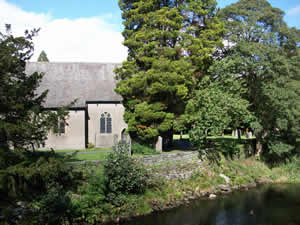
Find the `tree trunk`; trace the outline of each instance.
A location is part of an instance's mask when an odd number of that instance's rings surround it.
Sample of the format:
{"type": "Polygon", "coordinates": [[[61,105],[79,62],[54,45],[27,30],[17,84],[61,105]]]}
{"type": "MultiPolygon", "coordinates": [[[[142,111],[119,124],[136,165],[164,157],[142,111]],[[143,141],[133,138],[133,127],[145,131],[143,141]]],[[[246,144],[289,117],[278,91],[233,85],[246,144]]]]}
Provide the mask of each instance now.
{"type": "Polygon", "coordinates": [[[241,139],[241,130],[239,129],[237,129],[237,133],[238,139],[241,139]]]}
{"type": "Polygon", "coordinates": [[[0,130],[0,149],[5,148],[9,147],[8,146],[8,144],[7,141],[8,143],[7,136],[5,130],[1,129],[3,130],[0,130]]]}
{"type": "Polygon", "coordinates": [[[262,145],[261,140],[257,138],[256,141],[256,152],[255,156],[261,156],[262,152],[262,145]]]}
{"type": "Polygon", "coordinates": [[[255,135],[256,137],[256,151],[255,156],[261,156],[262,152],[262,143],[263,133],[259,133],[255,135]]]}

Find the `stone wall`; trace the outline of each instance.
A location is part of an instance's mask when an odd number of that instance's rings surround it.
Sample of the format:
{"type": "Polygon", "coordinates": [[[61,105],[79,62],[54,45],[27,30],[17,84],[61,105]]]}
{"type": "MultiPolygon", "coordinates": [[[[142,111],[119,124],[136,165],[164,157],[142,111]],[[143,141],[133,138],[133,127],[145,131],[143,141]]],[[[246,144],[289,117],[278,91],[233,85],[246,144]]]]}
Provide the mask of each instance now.
{"type": "Polygon", "coordinates": [[[77,111],[69,111],[69,116],[67,120],[66,121],[67,126],[65,126],[65,133],[63,134],[56,134],[52,131],[49,132],[45,145],[42,149],[52,149],[50,148],[57,149],[84,149],[85,147],[85,115],[83,110],[79,110],[77,111]]]}
{"type": "Polygon", "coordinates": [[[142,160],[145,165],[149,166],[166,162],[170,161],[174,162],[175,161],[191,161],[196,159],[197,161],[198,157],[198,152],[196,151],[191,151],[187,152],[183,152],[173,153],[163,154],[144,156],[142,156],[136,157],[142,160]]]}
{"type": "Polygon", "coordinates": [[[200,172],[202,167],[202,161],[198,157],[198,151],[193,151],[191,152],[183,152],[164,154],[145,156],[138,157],[138,161],[142,161],[144,165],[149,168],[148,170],[156,177],[167,180],[184,179],[188,178],[195,173],[200,172]]]}
{"type": "MultiPolygon", "coordinates": [[[[191,177],[194,173],[198,173],[202,171],[202,161],[198,157],[198,151],[194,151],[192,152],[183,152],[163,154],[145,156],[141,156],[135,157],[138,162],[142,162],[148,169],[148,170],[152,176],[165,180],[172,180],[185,179],[191,177]]],[[[77,162],[74,164],[95,163],[98,167],[105,161],[93,160],[94,161],[77,162]]]]}

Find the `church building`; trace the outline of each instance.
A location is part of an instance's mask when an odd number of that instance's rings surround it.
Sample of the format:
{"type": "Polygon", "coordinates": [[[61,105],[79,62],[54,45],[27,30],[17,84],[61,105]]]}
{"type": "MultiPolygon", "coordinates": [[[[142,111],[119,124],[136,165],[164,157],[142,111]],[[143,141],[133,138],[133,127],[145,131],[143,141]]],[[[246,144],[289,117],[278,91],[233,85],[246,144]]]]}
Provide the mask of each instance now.
{"type": "Polygon", "coordinates": [[[89,143],[99,148],[106,147],[111,147],[116,140],[120,140],[127,126],[123,119],[124,108],[121,102],[122,98],[114,90],[116,83],[114,71],[115,68],[121,66],[121,64],[107,63],[75,63],[29,62],[26,66],[26,72],[29,74],[36,72],[42,72],[44,76],[37,93],[49,90],[44,106],[49,110],[55,110],[59,107],[67,105],[76,99],[76,103],[69,109],[69,116],[64,123],[62,120],[58,125],[58,129],[54,131],[50,131],[46,142],[45,149],[86,149],[89,143]]]}

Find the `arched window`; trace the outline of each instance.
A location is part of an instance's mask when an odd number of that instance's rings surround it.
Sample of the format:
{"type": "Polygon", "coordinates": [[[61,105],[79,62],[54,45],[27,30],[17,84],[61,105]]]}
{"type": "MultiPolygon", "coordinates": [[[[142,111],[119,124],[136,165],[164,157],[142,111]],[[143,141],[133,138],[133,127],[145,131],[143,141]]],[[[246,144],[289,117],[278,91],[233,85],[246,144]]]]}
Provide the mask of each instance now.
{"type": "Polygon", "coordinates": [[[102,113],[100,117],[100,133],[112,133],[112,119],[110,114],[106,112],[104,113],[102,113]]]}

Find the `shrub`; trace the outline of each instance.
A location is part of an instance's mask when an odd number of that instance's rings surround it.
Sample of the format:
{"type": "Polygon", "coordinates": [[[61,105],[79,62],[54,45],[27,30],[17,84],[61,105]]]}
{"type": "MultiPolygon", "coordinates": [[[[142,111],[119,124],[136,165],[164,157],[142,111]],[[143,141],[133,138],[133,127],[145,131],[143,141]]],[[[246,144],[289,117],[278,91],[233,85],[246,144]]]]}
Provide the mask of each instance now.
{"type": "Polygon", "coordinates": [[[89,223],[92,224],[99,222],[99,215],[109,213],[109,209],[106,210],[105,196],[104,192],[105,186],[104,188],[103,176],[102,172],[98,171],[91,176],[90,176],[86,183],[80,187],[78,195],[73,195],[72,199],[73,217],[76,220],[82,221],[83,219],[89,223]]]}
{"type": "Polygon", "coordinates": [[[34,216],[36,224],[54,225],[61,224],[65,224],[66,221],[71,222],[72,220],[72,214],[71,210],[72,206],[70,197],[68,196],[62,186],[61,186],[57,184],[51,184],[46,195],[41,198],[37,203],[36,206],[37,210],[35,212],[35,216],[34,216]]]}
{"type": "Polygon", "coordinates": [[[119,206],[125,203],[126,199],[126,195],[131,194],[137,194],[144,193],[147,185],[147,180],[148,176],[145,168],[134,159],[128,155],[129,147],[125,142],[120,142],[113,148],[113,152],[109,154],[105,163],[104,164],[104,181],[106,196],[106,200],[115,205],[119,206]]]}
{"type": "Polygon", "coordinates": [[[78,182],[81,178],[81,172],[74,172],[72,167],[67,163],[68,158],[61,158],[61,156],[58,156],[51,152],[49,153],[35,153],[23,153],[23,161],[17,164],[8,167],[4,169],[0,170],[0,192],[13,199],[19,199],[24,197],[28,200],[32,199],[36,199],[40,195],[44,195],[47,191],[49,184],[56,183],[64,188],[62,189],[69,189],[77,186],[78,182]]]}
{"type": "Polygon", "coordinates": [[[151,155],[155,154],[159,154],[160,153],[156,152],[156,150],[147,146],[142,145],[137,143],[133,143],[135,144],[132,144],[132,153],[135,154],[151,155]]]}

